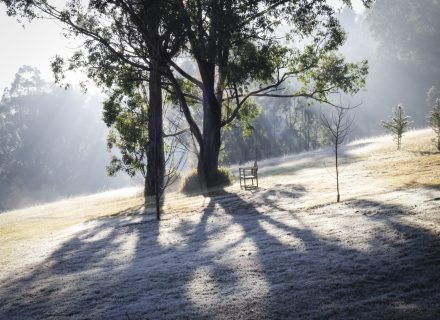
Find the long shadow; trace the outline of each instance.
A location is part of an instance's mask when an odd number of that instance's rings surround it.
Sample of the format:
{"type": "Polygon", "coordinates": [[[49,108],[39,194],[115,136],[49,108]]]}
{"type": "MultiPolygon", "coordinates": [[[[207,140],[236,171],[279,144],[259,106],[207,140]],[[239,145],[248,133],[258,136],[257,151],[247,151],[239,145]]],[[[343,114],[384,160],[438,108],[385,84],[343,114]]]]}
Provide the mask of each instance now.
{"type": "MultiPolygon", "coordinates": [[[[215,254],[202,252],[207,242],[206,223],[213,210],[213,203],[205,209],[200,221],[196,223],[178,225],[177,232],[184,240],[161,239],[162,228],[174,228],[173,224],[165,221],[159,223],[150,217],[137,215],[138,207],[123,211],[110,218],[90,221],[84,231],[76,233],[56,250],[41,264],[30,266],[31,270],[27,273],[0,284],[0,319],[49,318],[90,319],[186,319],[203,318],[203,312],[195,308],[187,293],[187,286],[191,281],[195,271],[214,258],[215,254]]],[[[219,229],[210,231],[210,235],[223,230],[219,229]]]]}
{"type": "MultiPolygon", "coordinates": [[[[291,227],[269,215],[253,210],[237,215],[237,202],[247,207],[248,203],[235,194],[228,195],[235,200],[235,206],[232,210],[226,205],[219,204],[243,229],[247,237],[253,240],[257,248],[256,258],[270,288],[264,304],[264,317],[273,318],[338,318],[369,319],[373,318],[390,319],[438,318],[440,313],[440,240],[438,236],[418,227],[412,226],[396,218],[390,218],[390,212],[396,212],[401,215],[413,214],[408,208],[386,205],[378,202],[374,204],[381,213],[378,217],[382,229],[368,238],[369,250],[359,250],[340,243],[338,238],[332,239],[316,233],[309,228],[291,227]],[[281,242],[279,235],[283,232],[299,240],[303,243],[301,250],[285,241],[281,242]],[[266,224],[281,230],[277,237],[270,234],[262,227],[266,224]],[[387,238],[386,233],[392,233],[392,237],[387,238]]],[[[353,202],[358,211],[365,209],[365,201],[353,202]]],[[[243,314],[244,318],[255,318],[263,315],[243,314]]],[[[296,221],[301,218],[290,213],[296,221]]]]}
{"type": "MultiPolygon", "coordinates": [[[[418,306],[418,310],[407,310],[407,315],[411,315],[411,311],[419,311],[412,314],[413,318],[419,318],[440,319],[440,240],[438,232],[426,229],[415,223],[411,224],[405,221],[405,217],[413,215],[423,215],[424,210],[414,211],[405,207],[393,204],[386,204],[376,201],[362,199],[350,202],[358,208],[358,214],[364,214],[370,221],[384,225],[393,232],[380,237],[381,248],[387,252],[386,261],[393,267],[384,269],[384,277],[386,274],[387,289],[377,290],[378,295],[392,292],[390,303],[397,301],[411,307],[418,306]]],[[[372,245],[376,247],[378,238],[372,240],[372,245]]],[[[428,201],[439,201],[437,197],[428,201]]],[[[403,316],[405,310],[400,310],[403,316]]],[[[431,214],[436,214],[434,209],[431,214]]],[[[435,221],[429,220],[430,224],[435,221]]]]}
{"type": "MultiPolygon", "coordinates": [[[[295,319],[333,318],[338,319],[391,319],[438,318],[440,314],[440,242],[438,236],[423,229],[407,224],[402,217],[413,213],[407,208],[363,200],[348,202],[347,209],[356,220],[374,224],[373,233],[364,236],[362,249],[334,235],[327,235],[308,225],[301,214],[278,208],[277,213],[260,212],[259,207],[235,194],[224,192],[218,192],[211,196],[209,204],[201,214],[181,221],[152,221],[141,215],[134,220],[129,212],[124,212],[118,217],[92,221],[90,226],[68,239],[43,262],[25,275],[0,284],[0,319],[42,318],[107,319],[295,319]]],[[[295,185],[290,193],[276,195],[280,197],[300,197],[305,190],[295,185]]],[[[356,240],[363,229],[352,225],[350,232],[356,240]]]]}
{"type": "MultiPolygon", "coordinates": [[[[125,317],[125,306],[127,302],[135,303],[142,297],[142,293],[151,289],[151,280],[156,268],[154,259],[168,251],[161,249],[157,242],[159,231],[159,225],[156,221],[146,220],[144,216],[139,216],[138,219],[110,218],[91,221],[84,231],[79,232],[63,243],[41,264],[34,266],[30,266],[31,271],[15,279],[0,285],[0,319],[11,319],[38,318],[44,319],[55,318],[87,318],[91,319],[104,318],[118,318],[125,317]],[[141,259],[145,260],[144,269],[135,270],[136,264],[141,259]],[[124,264],[122,260],[129,260],[130,264],[124,264]],[[151,260],[144,258],[151,255],[151,260]],[[125,241],[130,237],[132,241],[125,241]]],[[[136,214],[138,207],[119,213],[122,217],[136,214]]]]}
{"type": "Polygon", "coordinates": [[[95,309],[109,298],[109,292],[116,292],[115,288],[124,283],[118,278],[124,275],[124,271],[121,267],[120,273],[113,278],[104,280],[103,274],[115,274],[114,269],[118,268],[118,261],[110,258],[111,254],[120,251],[124,254],[119,239],[126,234],[131,232],[135,234],[143,227],[153,233],[157,232],[153,224],[145,225],[140,221],[133,225],[126,221],[111,219],[94,221],[95,225],[75,234],[66,241],[45,260],[40,264],[30,266],[31,271],[18,277],[18,278],[2,284],[0,290],[0,318],[9,319],[32,318],[67,318],[87,315],[93,319],[95,309]],[[116,286],[111,291],[107,290],[112,286],[116,286]]]}

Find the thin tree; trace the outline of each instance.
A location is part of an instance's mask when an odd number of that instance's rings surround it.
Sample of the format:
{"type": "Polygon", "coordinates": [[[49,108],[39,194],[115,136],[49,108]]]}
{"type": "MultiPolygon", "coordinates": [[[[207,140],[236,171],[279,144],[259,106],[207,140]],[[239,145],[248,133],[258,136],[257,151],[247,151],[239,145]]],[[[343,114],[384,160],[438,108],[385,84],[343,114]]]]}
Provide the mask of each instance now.
{"type": "Polygon", "coordinates": [[[411,117],[406,115],[402,104],[398,104],[398,106],[393,108],[393,113],[390,117],[390,121],[381,121],[382,126],[391,133],[393,137],[397,144],[397,149],[400,150],[401,145],[401,141],[404,133],[408,131],[412,122],[410,119],[411,117]]]}
{"type": "MultiPolygon", "coordinates": [[[[184,162],[186,159],[183,154],[185,150],[179,138],[180,135],[188,131],[188,129],[183,129],[180,127],[181,117],[178,119],[174,119],[174,121],[168,120],[169,124],[168,129],[170,133],[166,133],[162,136],[165,138],[165,153],[166,155],[164,164],[165,172],[163,178],[163,185],[156,184],[155,189],[155,202],[156,216],[157,220],[161,220],[161,201],[167,187],[171,185],[179,178],[179,174],[185,164],[184,162]]],[[[156,171],[156,175],[158,175],[160,171],[156,171]]],[[[166,113],[166,109],[163,111],[166,113]]],[[[159,157],[155,157],[156,160],[159,157]]],[[[157,164],[155,164],[156,168],[157,164]]]]}
{"type": "Polygon", "coordinates": [[[440,98],[437,98],[433,107],[433,109],[430,114],[428,118],[428,122],[435,133],[436,133],[437,137],[437,148],[440,152],[440,98]]]}
{"type": "Polygon", "coordinates": [[[337,196],[337,202],[340,202],[339,174],[339,146],[343,144],[350,131],[350,129],[354,119],[354,117],[348,117],[348,113],[352,108],[347,108],[337,107],[336,112],[332,113],[330,117],[328,117],[323,114],[321,116],[321,121],[323,126],[328,132],[330,136],[331,142],[334,149],[335,161],[336,182],[337,196]]]}

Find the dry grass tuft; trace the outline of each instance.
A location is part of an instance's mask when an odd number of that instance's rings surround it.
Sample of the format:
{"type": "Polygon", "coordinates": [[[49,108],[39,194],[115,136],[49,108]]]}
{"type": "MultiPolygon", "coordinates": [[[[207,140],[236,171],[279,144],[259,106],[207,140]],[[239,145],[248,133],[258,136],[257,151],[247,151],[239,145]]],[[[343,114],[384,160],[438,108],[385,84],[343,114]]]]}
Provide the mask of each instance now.
{"type": "Polygon", "coordinates": [[[401,151],[387,149],[370,156],[368,167],[372,172],[376,172],[379,179],[386,180],[390,187],[398,188],[419,187],[427,186],[430,187],[440,187],[440,152],[437,151],[432,140],[434,134],[426,129],[422,131],[415,131],[409,134],[405,139],[401,151]]]}

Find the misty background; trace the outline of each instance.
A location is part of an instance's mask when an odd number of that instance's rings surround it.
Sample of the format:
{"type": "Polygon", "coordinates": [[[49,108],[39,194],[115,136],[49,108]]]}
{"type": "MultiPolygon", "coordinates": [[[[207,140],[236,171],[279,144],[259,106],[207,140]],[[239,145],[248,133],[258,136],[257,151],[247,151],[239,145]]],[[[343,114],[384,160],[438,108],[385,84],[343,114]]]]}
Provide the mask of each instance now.
{"type": "Polygon", "coordinates": [[[54,200],[63,197],[100,191],[130,185],[137,182],[122,174],[115,178],[108,177],[106,170],[110,157],[106,144],[107,129],[102,120],[100,96],[85,95],[77,90],[65,90],[44,80],[38,70],[29,66],[23,66],[18,71],[12,84],[5,89],[0,101],[0,156],[0,210],[6,210],[54,200]]]}
{"type": "MultiPolygon", "coordinates": [[[[49,61],[55,54],[69,52],[70,45],[59,36],[60,30],[47,23],[25,29],[27,33],[21,42],[19,35],[25,35],[18,23],[4,14],[1,6],[0,26],[2,30],[10,26],[9,32],[2,31],[1,35],[4,46],[1,54],[0,95],[0,211],[18,208],[65,197],[139,184],[139,180],[120,173],[115,177],[109,177],[106,172],[111,156],[107,149],[106,140],[108,130],[102,120],[102,96],[92,86],[85,95],[76,85],[67,90],[54,85],[48,74],[49,61]],[[33,52],[26,45],[45,48],[33,52]],[[7,76],[15,68],[13,77],[7,76]],[[40,37],[34,37],[40,31],[40,37]],[[22,67],[15,66],[20,62],[22,67]]],[[[345,9],[340,12],[340,20],[347,33],[347,40],[341,52],[351,61],[369,60],[369,74],[365,90],[354,96],[344,96],[340,99],[346,107],[363,103],[352,112],[355,117],[351,139],[385,133],[379,122],[390,116],[392,107],[402,103],[414,122],[413,127],[426,127],[426,115],[430,112],[434,99],[440,96],[440,49],[439,0],[414,1],[410,0],[388,1],[382,0],[377,2],[373,9],[360,12],[345,9]]],[[[310,150],[324,146],[329,142],[320,122],[320,113],[329,111],[331,107],[297,99],[259,99],[260,111],[251,128],[242,127],[239,123],[223,133],[224,144],[221,155],[221,162],[226,165],[274,157],[310,150]]]]}

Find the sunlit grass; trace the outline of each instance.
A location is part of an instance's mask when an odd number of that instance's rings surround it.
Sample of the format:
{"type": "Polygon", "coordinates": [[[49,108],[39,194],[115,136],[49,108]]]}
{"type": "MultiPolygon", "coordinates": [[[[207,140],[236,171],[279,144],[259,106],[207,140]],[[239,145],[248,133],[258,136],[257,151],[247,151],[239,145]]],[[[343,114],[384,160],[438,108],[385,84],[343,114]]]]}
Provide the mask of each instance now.
{"type": "Polygon", "coordinates": [[[440,187],[440,152],[436,150],[435,144],[432,140],[435,134],[429,131],[423,131],[423,136],[416,131],[406,137],[403,141],[404,143],[401,150],[395,150],[395,146],[387,148],[381,153],[376,153],[372,155],[367,163],[370,170],[377,173],[377,178],[384,180],[388,183],[390,187],[396,188],[419,187],[423,186],[436,187],[440,187]]]}
{"type": "Polygon", "coordinates": [[[111,198],[115,195],[104,193],[97,195],[87,196],[29,208],[20,210],[7,212],[0,215],[0,249],[0,255],[4,256],[17,248],[17,241],[30,241],[34,238],[50,237],[51,235],[82,222],[101,217],[107,217],[122,212],[127,211],[137,206],[143,205],[143,199],[134,192],[124,195],[124,190],[121,190],[122,195],[117,197],[111,198]]]}

